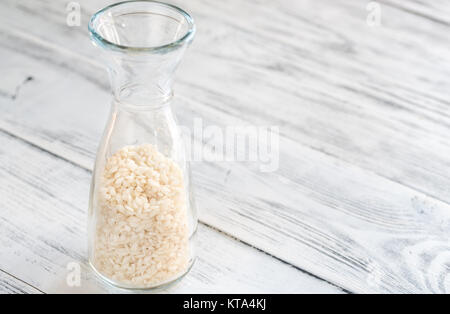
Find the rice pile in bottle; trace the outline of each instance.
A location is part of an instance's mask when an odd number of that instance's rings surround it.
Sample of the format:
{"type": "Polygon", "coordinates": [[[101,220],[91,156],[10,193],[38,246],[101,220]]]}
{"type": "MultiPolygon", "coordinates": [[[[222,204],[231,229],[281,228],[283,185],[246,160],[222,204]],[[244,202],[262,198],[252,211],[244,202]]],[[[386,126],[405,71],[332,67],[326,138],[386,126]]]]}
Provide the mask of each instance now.
{"type": "Polygon", "coordinates": [[[118,282],[139,286],[150,286],[167,281],[186,270],[189,258],[189,252],[186,204],[182,171],[177,164],[160,153],[153,145],[147,144],[136,146],[126,146],[117,152],[107,160],[101,182],[99,200],[99,206],[94,257],[94,265],[101,273],[118,282]]]}

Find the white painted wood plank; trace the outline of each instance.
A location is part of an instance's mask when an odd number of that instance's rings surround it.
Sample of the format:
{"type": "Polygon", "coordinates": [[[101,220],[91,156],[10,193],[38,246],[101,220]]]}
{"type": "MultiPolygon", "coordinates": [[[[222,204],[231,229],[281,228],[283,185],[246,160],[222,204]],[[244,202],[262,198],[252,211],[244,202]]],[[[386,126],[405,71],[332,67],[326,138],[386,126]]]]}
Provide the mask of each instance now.
{"type": "MultiPolygon", "coordinates": [[[[107,286],[98,281],[86,265],[86,237],[88,190],[90,173],[56,157],[0,132],[0,250],[2,254],[0,261],[0,268],[47,293],[125,292],[107,286]],[[82,267],[82,280],[80,288],[71,288],[65,283],[69,272],[66,267],[70,262],[78,262],[82,267]]],[[[173,293],[223,293],[232,291],[236,293],[340,293],[340,290],[325,282],[310,276],[265,254],[207,227],[200,225],[198,233],[198,259],[190,273],[177,285],[165,291],[173,293]]],[[[12,285],[10,279],[7,283],[0,275],[0,290],[9,289],[24,290],[24,285],[12,285]]]]}
{"type": "Polygon", "coordinates": [[[41,294],[42,292],[35,288],[12,276],[11,275],[0,270],[0,294],[41,294]]]}
{"type": "MultiPolygon", "coordinates": [[[[247,122],[258,124],[278,124],[282,126],[282,167],[276,174],[263,175],[253,168],[235,164],[196,166],[195,172],[200,188],[200,203],[204,208],[202,220],[288,261],[358,292],[384,291],[415,292],[423,291],[448,292],[446,254],[449,249],[448,236],[448,206],[415,190],[420,190],[448,202],[449,191],[446,173],[448,149],[447,128],[448,56],[439,39],[444,37],[445,26],[430,34],[428,21],[407,14],[397,15],[380,29],[365,30],[365,7],[341,1],[334,7],[303,0],[304,10],[286,10],[287,5],[255,7],[250,1],[239,5],[239,9],[221,4],[192,6],[201,27],[215,32],[198,33],[195,49],[183,67],[178,92],[187,98],[178,110],[183,118],[199,112],[211,124],[241,123],[240,116],[247,122]],[[194,70],[199,75],[183,78],[183,74],[194,70]],[[355,167],[327,155],[331,155],[359,166],[355,167]],[[390,49],[380,50],[379,46],[387,43],[390,49]],[[391,181],[396,181],[415,189],[408,189],[391,181]],[[264,24],[273,20],[284,22],[268,25],[264,24]],[[266,19],[268,10],[274,19],[266,19]],[[291,29],[306,30],[294,34],[291,29]]],[[[98,118],[106,115],[107,96],[101,73],[77,57],[78,53],[90,55],[84,29],[66,30],[60,21],[61,10],[44,1],[52,9],[44,21],[30,18],[25,20],[42,30],[48,27],[60,34],[43,46],[32,36],[8,29],[4,43],[11,51],[19,51],[33,57],[9,56],[23,74],[31,70],[46,74],[21,90],[22,99],[1,102],[6,116],[1,121],[2,127],[82,165],[89,166],[103,122],[98,118]],[[53,114],[48,117],[41,112],[53,114]]],[[[38,34],[42,40],[49,39],[44,31],[38,34]]],[[[401,14],[393,9],[384,13],[401,14]]]]}

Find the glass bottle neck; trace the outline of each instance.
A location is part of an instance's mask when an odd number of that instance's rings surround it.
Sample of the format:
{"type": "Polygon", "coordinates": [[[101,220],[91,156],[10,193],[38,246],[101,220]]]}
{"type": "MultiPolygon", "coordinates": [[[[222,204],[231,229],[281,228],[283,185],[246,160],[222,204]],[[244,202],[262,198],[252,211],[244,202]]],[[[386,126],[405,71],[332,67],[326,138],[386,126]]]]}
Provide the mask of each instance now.
{"type": "Polygon", "coordinates": [[[183,47],[171,52],[160,54],[139,55],[115,54],[109,55],[107,59],[112,91],[115,101],[122,105],[139,110],[151,109],[161,107],[169,102],[173,94],[172,89],[174,73],[183,54],[183,47]]]}
{"type": "Polygon", "coordinates": [[[172,82],[174,73],[187,47],[192,40],[195,33],[195,25],[190,15],[175,6],[153,1],[126,1],[109,6],[95,14],[91,19],[88,26],[93,43],[101,48],[109,71],[112,90],[116,102],[139,107],[158,107],[168,102],[172,94],[172,82]]]}
{"type": "MultiPolygon", "coordinates": [[[[165,96],[161,96],[158,98],[145,98],[145,104],[144,101],[136,102],[137,96],[134,96],[134,99],[121,99],[114,96],[113,105],[113,111],[118,112],[127,112],[131,114],[141,114],[145,112],[154,113],[169,111],[171,111],[171,107],[170,104],[174,93],[169,93],[171,94],[165,96]]],[[[138,96],[142,98],[142,95],[138,96]]]]}

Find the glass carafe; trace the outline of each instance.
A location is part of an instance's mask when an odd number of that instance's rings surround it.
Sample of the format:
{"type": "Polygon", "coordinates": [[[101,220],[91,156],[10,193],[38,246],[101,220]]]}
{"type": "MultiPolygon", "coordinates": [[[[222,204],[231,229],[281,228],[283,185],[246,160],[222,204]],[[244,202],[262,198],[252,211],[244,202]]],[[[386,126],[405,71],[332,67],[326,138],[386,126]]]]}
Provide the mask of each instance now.
{"type": "Polygon", "coordinates": [[[149,1],[130,1],[112,5],[101,10],[92,17],[89,26],[92,41],[100,48],[100,56],[106,63],[110,78],[113,97],[111,113],[97,155],[91,186],[89,216],[89,261],[94,270],[104,279],[119,287],[133,289],[147,289],[164,286],[175,281],[188,272],[195,259],[193,238],[197,227],[197,220],[190,182],[190,174],[180,132],[170,106],[173,98],[172,83],[174,72],[195,32],[193,20],[185,11],[171,5],[149,1]]]}

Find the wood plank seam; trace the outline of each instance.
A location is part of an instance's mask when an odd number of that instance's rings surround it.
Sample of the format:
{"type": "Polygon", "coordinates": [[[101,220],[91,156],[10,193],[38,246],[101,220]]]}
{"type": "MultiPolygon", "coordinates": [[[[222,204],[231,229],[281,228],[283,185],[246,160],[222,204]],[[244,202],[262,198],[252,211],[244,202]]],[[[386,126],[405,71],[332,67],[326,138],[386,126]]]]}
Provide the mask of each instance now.
{"type": "Polygon", "coordinates": [[[450,27],[450,23],[446,21],[437,18],[418,11],[413,10],[394,3],[391,3],[385,0],[378,0],[384,5],[386,5],[408,13],[428,20],[439,24],[445,26],[450,27]]]}
{"type": "MultiPolygon", "coordinates": [[[[45,292],[36,287],[31,284],[26,282],[12,274],[4,270],[0,269],[0,273],[1,272],[7,276],[8,276],[24,284],[25,285],[30,287],[43,294],[47,294],[45,292]]],[[[25,293],[24,291],[23,293],[25,293]]]]}
{"type": "Polygon", "coordinates": [[[328,283],[328,284],[337,288],[343,292],[347,294],[353,294],[353,292],[346,289],[336,284],[318,276],[301,268],[286,261],[257,247],[232,235],[211,225],[201,221],[202,225],[203,225],[224,235],[237,241],[258,251],[266,255],[287,265],[292,267],[297,270],[312,277],[328,283]]]}

